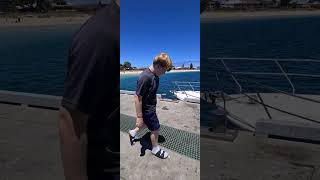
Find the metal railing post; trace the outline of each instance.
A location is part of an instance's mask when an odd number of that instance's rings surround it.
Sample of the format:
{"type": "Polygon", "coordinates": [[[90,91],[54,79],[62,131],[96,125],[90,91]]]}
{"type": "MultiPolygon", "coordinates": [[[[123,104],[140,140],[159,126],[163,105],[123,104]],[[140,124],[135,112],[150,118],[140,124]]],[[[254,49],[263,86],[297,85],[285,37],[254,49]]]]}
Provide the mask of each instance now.
{"type": "Polygon", "coordinates": [[[278,65],[278,66],[282,72],[283,74],[286,78],[290,84],[292,88],[292,93],[294,96],[295,92],[295,88],[293,84],[287,74],[282,67],[280,63],[276,60],[273,61],[278,65]]]}
{"type": "Polygon", "coordinates": [[[232,73],[228,67],[225,63],[223,59],[221,59],[221,61],[227,71],[228,72],[229,72],[233,80],[235,81],[239,88],[239,91],[242,92],[242,88],[240,84],[232,73]]]}

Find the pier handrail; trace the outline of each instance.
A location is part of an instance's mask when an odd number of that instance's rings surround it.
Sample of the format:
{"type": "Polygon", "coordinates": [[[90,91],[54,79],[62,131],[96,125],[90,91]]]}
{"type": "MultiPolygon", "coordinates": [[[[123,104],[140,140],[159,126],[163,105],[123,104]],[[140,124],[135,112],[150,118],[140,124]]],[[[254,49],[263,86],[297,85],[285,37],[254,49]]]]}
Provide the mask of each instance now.
{"type": "Polygon", "coordinates": [[[279,61],[290,61],[295,62],[293,61],[300,62],[319,62],[320,64],[320,60],[318,59],[305,59],[289,58],[248,58],[226,57],[210,57],[207,59],[212,60],[221,60],[219,59],[228,60],[241,60],[258,61],[274,61],[275,59],[279,61]]]}
{"type": "MultiPolygon", "coordinates": [[[[313,62],[320,63],[320,60],[312,59],[281,59],[259,58],[209,58],[207,59],[213,60],[220,61],[223,65],[226,72],[225,73],[230,76],[237,85],[239,88],[239,93],[244,95],[250,99],[264,106],[266,112],[270,119],[271,119],[271,117],[267,108],[270,108],[290,115],[309,121],[320,124],[320,122],[316,120],[297,114],[286,111],[264,103],[260,95],[260,98],[261,102],[253,98],[244,92],[243,91],[243,86],[239,83],[239,79],[244,80],[250,83],[254,83],[260,87],[271,90],[271,91],[276,92],[297,98],[317,103],[320,103],[320,101],[318,100],[305,97],[298,95],[295,94],[295,87],[291,80],[288,76],[296,76],[309,77],[320,78],[320,75],[309,74],[305,73],[306,74],[294,73],[289,73],[285,72],[285,71],[280,64],[279,61],[296,62],[313,62]],[[233,72],[227,65],[227,64],[224,62],[230,60],[236,60],[259,61],[274,61],[279,68],[281,72],[282,73],[276,73],[256,72],[241,72],[237,71],[233,72]],[[284,76],[287,80],[291,86],[292,89],[292,93],[290,93],[265,85],[254,80],[249,79],[244,77],[240,77],[236,75],[275,75],[284,76]]],[[[221,92],[225,94],[224,90],[221,92]]]]}
{"type": "Polygon", "coordinates": [[[196,82],[182,81],[173,81],[173,82],[177,88],[181,91],[184,91],[180,89],[182,88],[180,87],[188,87],[193,91],[195,91],[195,88],[200,88],[200,82],[196,82]]]}
{"type": "Polygon", "coordinates": [[[238,77],[234,76],[236,75],[271,75],[284,76],[290,85],[292,90],[292,95],[295,95],[296,91],[295,85],[293,83],[290,78],[290,76],[311,77],[316,78],[320,78],[320,74],[316,75],[315,74],[299,73],[289,73],[285,71],[279,62],[284,62],[282,61],[289,62],[311,62],[320,63],[320,60],[314,59],[286,59],[258,58],[223,58],[211,57],[207,59],[211,60],[220,61],[223,65],[225,69],[230,75],[238,87],[240,92],[242,92],[242,87],[238,80],[238,77]],[[250,72],[236,71],[232,71],[228,66],[226,62],[231,60],[248,61],[273,61],[277,66],[281,72],[282,73],[266,72],[250,72]]]}
{"type": "Polygon", "coordinates": [[[186,94],[187,98],[189,96],[194,97],[193,96],[189,94],[189,95],[185,92],[187,90],[182,89],[182,87],[186,87],[193,91],[196,91],[195,88],[199,88],[199,92],[200,90],[200,82],[196,82],[184,81],[173,81],[174,84],[177,89],[185,94],[186,94]]]}

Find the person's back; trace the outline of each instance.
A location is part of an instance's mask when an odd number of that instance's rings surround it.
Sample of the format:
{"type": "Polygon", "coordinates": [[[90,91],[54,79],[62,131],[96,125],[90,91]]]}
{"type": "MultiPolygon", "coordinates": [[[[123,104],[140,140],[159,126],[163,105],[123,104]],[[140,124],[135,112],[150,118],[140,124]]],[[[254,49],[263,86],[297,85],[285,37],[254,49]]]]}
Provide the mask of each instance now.
{"type": "Polygon", "coordinates": [[[151,72],[149,68],[147,68],[140,74],[138,79],[137,81],[137,85],[138,89],[136,91],[140,93],[142,97],[142,108],[145,110],[149,110],[155,109],[157,102],[157,96],[156,96],[159,85],[159,77],[152,72],[151,72]]]}
{"type": "MultiPolygon", "coordinates": [[[[119,105],[120,107],[118,66],[120,57],[120,7],[113,3],[102,8],[81,27],[74,37],[71,50],[70,48],[67,77],[65,83],[65,90],[62,102],[62,106],[66,108],[69,112],[76,110],[87,115],[87,127],[83,128],[87,133],[88,145],[87,160],[87,167],[89,179],[107,178],[114,175],[119,175],[120,167],[120,159],[119,154],[120,146],[118,130],[119,126],[119,105]]],[[[84,126],[72,117],[75,126],[84,126]]]]}

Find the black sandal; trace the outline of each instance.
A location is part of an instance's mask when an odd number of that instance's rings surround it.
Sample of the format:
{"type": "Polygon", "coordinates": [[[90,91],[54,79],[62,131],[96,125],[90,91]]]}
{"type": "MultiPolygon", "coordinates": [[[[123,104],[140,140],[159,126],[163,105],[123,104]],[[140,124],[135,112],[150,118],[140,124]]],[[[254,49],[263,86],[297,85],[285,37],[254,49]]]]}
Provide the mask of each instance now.
{"type": "Polygon", "coordinates": [[[154,155],[159,158],[164,159],[168,158],[169,157],[168,153],[166,157],[164,156],[166,152],[164,150],[160,149],[159,150],[155,155],[154,153],[154,155]]]}
{"type": "Polygon", "coordinates": [[[129,132],[129,137],[131,146],[133,146],[135,143],[135,137],[131,136],[129,132]]]}

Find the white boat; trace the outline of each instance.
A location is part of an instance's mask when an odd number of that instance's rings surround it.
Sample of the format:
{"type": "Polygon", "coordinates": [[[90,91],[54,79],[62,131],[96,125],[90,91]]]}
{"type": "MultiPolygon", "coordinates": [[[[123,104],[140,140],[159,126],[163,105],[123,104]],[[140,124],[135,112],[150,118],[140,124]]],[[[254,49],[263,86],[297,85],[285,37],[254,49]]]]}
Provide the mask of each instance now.
{"type": "Polygon", "coordinates": [[[176,97],[178,99],[187,102],[196,103],[200,103],[200,82],[188,82],[176,81],[174,82],[176,89],[176,90],[171,91],[176,97]]]}
{"type": "MultiPolygon", "coordinates": [[[[310,141],[320,143],[320,114],[318,110],[320,106],[320,95],[316,93],[308,93],[296,91],[300,88],[296,77],[303,79],[304,83],[306,78],[313,78],[311,82],[315,84],[319,82],[320,74],[316,74],[310,70],[318,68],[320,64],[320,60],[310,59],[274,59],[252,58],[207,58],[217,67],[221,67],[218,71],[212,73],[212,77],[218,73],[222,76],[226,77],[230,77],[228,81],[229,85],[233,82],[237,88],[233,88],[237,93],[227,93],[225,85],[221,85],[222,89],[214,89],[220,91],[212,96],[210,103],[216,104],[213,107],[224,110],[226,116],[225,121],[229,121],[243,129],[250,131],[257,135],[259,134],[297,140],[310,141]],[[247,77],[257,77],[257,75],[266,79],[272,76],[281,78],[288,83],[288,90],[282,90],[278,88],[247,77]],[[256,67],[248,71],[235,70],[229,65],[228,61],[236,61],[238,66],[243,62],[249,62],[256,67]],[[267,67],[259,68],[260,62],[269,63],[269,68],[272,67],[274,71],[270,71],[267,67]],[[287,70],[290,64],[294,64],[297,69],[291,68],[289,72],[287,70]],[[248,87],[251,87],[251,91],[247,91],[248,87]],[[298,62],[302,65],[297,66],[298,62]],[[311,65],[306,66],[307,62],[311,65]],[[306,69],[300,72],[300,69],[306,69]],[[272,63],[276,66],[271,66],[272,63]]],[[[207,116],[203,115],[202,120],[208,120],[213,119],[211,114],[207,116]]],[[[227,84],[226,79],[223,79],[218,82],[227,84]]],[[[208,109],[208,115],[210,111],[215,112],[216,109],[208,109]]]]}

